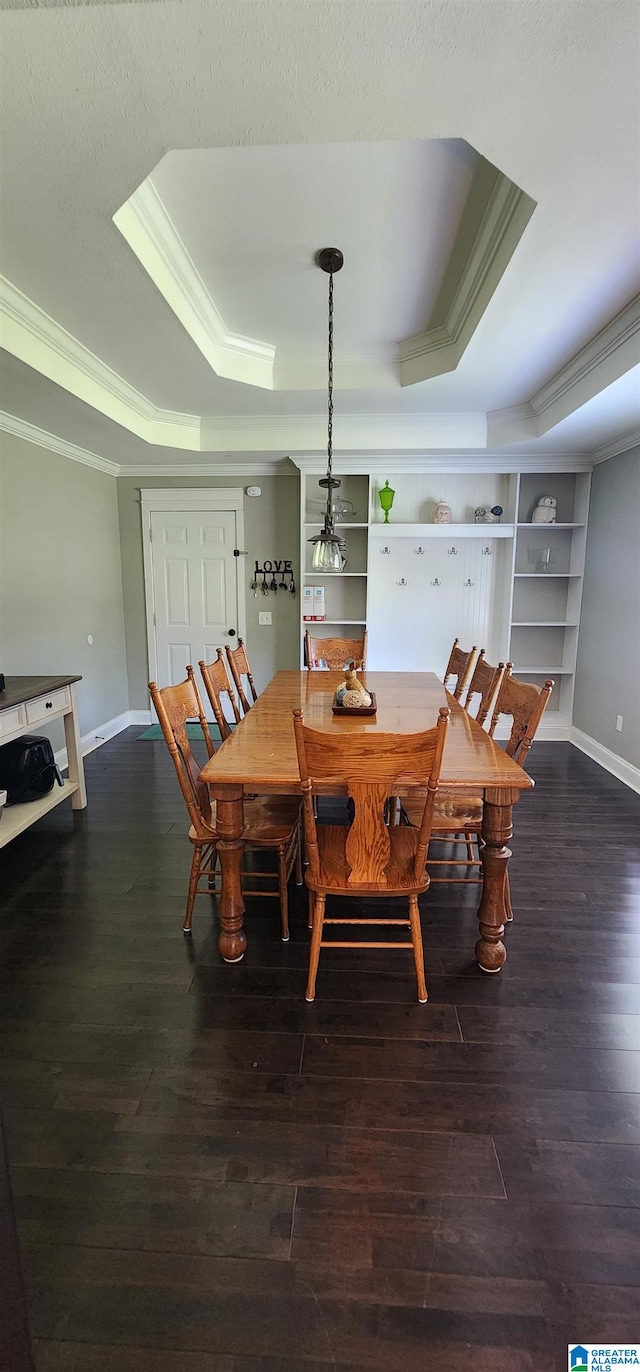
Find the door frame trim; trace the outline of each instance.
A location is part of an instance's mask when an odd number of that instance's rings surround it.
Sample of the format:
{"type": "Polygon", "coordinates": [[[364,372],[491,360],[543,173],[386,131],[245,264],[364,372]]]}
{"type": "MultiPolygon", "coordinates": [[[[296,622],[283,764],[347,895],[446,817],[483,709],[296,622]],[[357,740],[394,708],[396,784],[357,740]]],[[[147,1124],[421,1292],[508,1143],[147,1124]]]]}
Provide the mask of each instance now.
{"type": "MultiPolygon", "coordinates": [[[[165,511],[186,511],[230,512],[235,514],[235,529],[237,545],[242,550],[244,543],[244,492],[242,488],[233,487],[170,489],[157,488],[141,488],[141,507],[147,649],[149,680],[157,680],[157,639],[156,635],[151,527],[151,517],[153,513],[165,511]]],[[[246,639],[246,620],[245,587],[240,575],[244,560],[240,557],[235,559],[236,564],[237,626],[238,638],[246,639]]]]}

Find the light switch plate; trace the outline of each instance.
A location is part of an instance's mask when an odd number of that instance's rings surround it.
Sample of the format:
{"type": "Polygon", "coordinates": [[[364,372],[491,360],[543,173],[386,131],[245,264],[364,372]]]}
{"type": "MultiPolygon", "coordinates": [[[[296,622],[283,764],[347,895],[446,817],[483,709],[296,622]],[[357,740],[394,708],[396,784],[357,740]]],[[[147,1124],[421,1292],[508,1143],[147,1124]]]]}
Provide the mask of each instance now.
{"type": "Polygon", "coordinates": [[[258,619],[259,625],[267,626],[272,624],[272,612],[259,612],[258,619]]]}

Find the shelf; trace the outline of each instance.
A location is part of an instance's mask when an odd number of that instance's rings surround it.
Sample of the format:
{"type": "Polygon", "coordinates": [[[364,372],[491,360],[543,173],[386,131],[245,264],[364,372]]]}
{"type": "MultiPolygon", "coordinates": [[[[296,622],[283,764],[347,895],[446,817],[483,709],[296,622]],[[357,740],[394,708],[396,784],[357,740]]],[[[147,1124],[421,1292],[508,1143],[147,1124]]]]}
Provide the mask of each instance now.
{"type": "Polygon", "coordinates": [[[343,618],[331,619],[326,618],[321,620],[302,620],[304,628],[314,627],[315,628],[324,625],[366,625],[366,620],[362,619],[347,619],[343,618]]]}
{"type": "Polygon", "coordinates": [[[538,628],[559,627],[577,627],[576,621],[512,621],[511,628],[522,627],[534,627],[538,628]]]}
{"type": "Polygon", "coordinates": [[[55,782],[53,789],[45,796],[38,800],[3,808],[0,823],[0,848],[24,831],[39,819],[65,800],[71,797],[78,789],[78,784],[65,779],[62,789],[55,782]]]}
{"type": "Polygon", "coordinates": [[[535,531],[543,531],[576,529],[585,527],[584,523],[559,523],[534,524],[530,521],[520,522],[516,525],[516,529],[527,529],[535,531]]]}
{"type": "Polygon", "coordinates": [[[538,579],[544,581],[550,580],[554,578],[561,579],[567,579],[571,578],[580,579],[580,573],[528,573],[514,572],[514,578],[521,578],[538,579]]]}
{"type": "Polygon", "coordinates": [[[370,535],[374,537],[441,538],[452,536],[483,539],[512,538],[514,534],[514,524],[408,524],[377,523],[369,525],[370,535]]]}
{"type": "MultiPolygon", "coordinates": [[[[365,529],[369,527],[368,523],[364,522],[351,522],[347,523],[334,521],[334,529],[365,529]]],[[[322,528],[324,520],[319,519],[318,520],[304,523],[304,528],[322,528]]]]}
{"type": "Polygon", "coordinates": [[[354,577],[366,577],[368,572],[324,572],[306,571],[304,574],[304,579],[313,578],[328,578],[331,580],[336,580],[341,578],[354,577]]]}

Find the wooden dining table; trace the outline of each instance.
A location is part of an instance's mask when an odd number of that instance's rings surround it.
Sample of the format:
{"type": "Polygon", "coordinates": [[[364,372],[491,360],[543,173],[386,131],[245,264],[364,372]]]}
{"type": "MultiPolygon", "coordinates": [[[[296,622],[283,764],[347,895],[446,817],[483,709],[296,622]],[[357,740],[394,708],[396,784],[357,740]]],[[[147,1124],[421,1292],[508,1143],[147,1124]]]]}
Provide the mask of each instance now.
{"type": "Polygon", "coordinates": [[[472,719],[432,673],[363,671],[361,678],[368,691],[376,693],[376,716],[334,716],[332,710],[334,693],[344,674],[319,671],[279,671],[228,739],[206,763],[200,774],[216,802],[222,889],[218,904],[220,927],[218,947],[225,962],[241,961],[247,948],[241,878],[244,822],[243,797],[252,794],[294,794],[301,791],[294,738],[292,710],[301,706],[307,726],[334,734],[355,731],[404,734],[421,732],[435,726],[440,707],[449,706],[451,713],[440,784],[447,791],[470,790],[483,796],[481,900],[478,908],[479,936],[475,950],[478,966],[488,973],[498,972],[507,958],[502,938],[506,916],[505,889],[512,831],[512,808],[522,792],[535,784],[525,771],[472,719]]]}

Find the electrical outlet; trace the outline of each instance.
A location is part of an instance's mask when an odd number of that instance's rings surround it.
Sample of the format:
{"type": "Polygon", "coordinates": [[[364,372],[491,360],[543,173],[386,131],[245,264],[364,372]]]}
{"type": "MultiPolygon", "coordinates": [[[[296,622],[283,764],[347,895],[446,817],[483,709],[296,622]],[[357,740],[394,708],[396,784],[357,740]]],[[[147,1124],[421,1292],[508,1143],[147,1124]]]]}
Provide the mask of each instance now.
{"type": "Polygon", "coordinates": [[[259,612],[258,619],[259,625],[267,626],[272,624],[272,612],[259,612]]]}
{"type": "Polygon", "coordinates": [[[623,729],[623,716],[618,714],[616,721],[616,730],[621,733],[623,729]]]}

